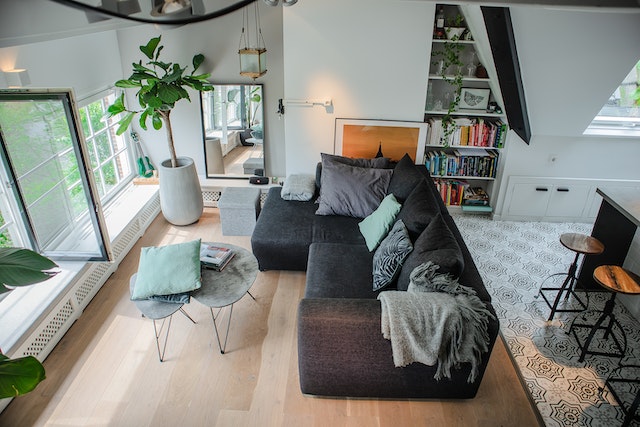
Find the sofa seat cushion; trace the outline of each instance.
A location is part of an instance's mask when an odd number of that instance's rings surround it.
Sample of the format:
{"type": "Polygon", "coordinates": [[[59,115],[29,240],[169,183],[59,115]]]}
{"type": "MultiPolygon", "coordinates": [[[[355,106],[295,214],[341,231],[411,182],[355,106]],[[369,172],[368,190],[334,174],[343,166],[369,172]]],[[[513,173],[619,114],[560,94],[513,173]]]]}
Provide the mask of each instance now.
{"type": "Polygon", "coordinates": [[[315,211],[317,207],[313,201],[288,201],[281,198],[281,187],[272,187],[269,192],[255,226],[251,239],[252,250],[259,262],[260,270],[286,270],[305,271],[307,264],[308,248],[312,241],[313,231],[313,222],[316,216],[315,211]]]}
{"type": "Polygon", "coordinates": [[[373,299],[377,298],[377,292],[372,291],[372,255],[364,244],[355,245],[332,243],[314,243],[310,246],[309,257],[309,262],[306,281],[305,298],[344,298],[373,299]]]}
{"type": "Polygon", "coordinates": [[[365,240],[360,231],[358,224],[361,220],[357,218],[345,216],[321,216],[315,215],[313,221],[312,242],[326,242],[335,243],[358,244],[365,244],[365,240]]]}

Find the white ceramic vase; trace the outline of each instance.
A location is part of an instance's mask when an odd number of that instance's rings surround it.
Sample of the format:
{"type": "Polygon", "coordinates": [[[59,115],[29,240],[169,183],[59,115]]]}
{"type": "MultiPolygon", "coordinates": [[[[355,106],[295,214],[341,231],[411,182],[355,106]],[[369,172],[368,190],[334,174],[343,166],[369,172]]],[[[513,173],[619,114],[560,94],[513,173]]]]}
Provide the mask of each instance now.
{"type": "Polygon", "coordinates": [[[187,225],[198,221],[203,211],[203,202],[201,189],[195,166],[194,160],[188,157],[177,157],[177,167],[171,167],[171,160],[168,159],[162,162],[159,169],[160,200],[162,213],[167,221],[175,225],[187,225]]]}

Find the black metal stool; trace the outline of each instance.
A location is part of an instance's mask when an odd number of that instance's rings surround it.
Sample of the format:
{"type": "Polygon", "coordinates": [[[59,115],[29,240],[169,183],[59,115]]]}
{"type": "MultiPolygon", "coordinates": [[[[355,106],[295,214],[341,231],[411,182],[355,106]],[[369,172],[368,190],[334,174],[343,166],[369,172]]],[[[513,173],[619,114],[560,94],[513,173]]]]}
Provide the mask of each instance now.
{"type": "Polygon", "coordinates": [[[627,343],[626,335],[621,325],[616,318],[614,312],[616,295],[619,293],[630,294],[640,294],[640,277],[633,273],[618,266],[604,265],[596,268],[593,274],[594,280],[604,288],[611,292],[611,297],[606,303],[601,315],[594,324],[581,324],[573,322],[570,329],[576,339],[581,350],[579,361],[582,362],[587,354],[616,357],[623,358],[625,354],[627,343]],[[604,330],[603,339],[607,341],[610,337],[617,351],[608,352],[590,350],[589,347],[598,330],[604,330]],[[588,335],[584,342],[581,342],[575,328],[586,328],[590,330],[588,335]],[[614,325],[620,330],[624,344],[623,346],[613,332],[614,325]]]}
{"type": "Polygon", "coordinates": [[[604,250],[604,245],[596,238],[582,234],[576,233],[565,233],[560,236],[560,243],[568,249],[576,253],[574,260],[570,266],[567,273],[557,273],[550,276],[544,281],[554,276],[567,275],[561,287],[545,287],[544,282],[537,294],[542,296],[544,300],[551,310],[548,320],[553,320],[555,313],[562,312],[579,312],[587,309],[587,303],[578,297],[575,291],[575,285],[577,281],[576,275],[578,264],[579,255],[596,255],[601,254],[604,250]],[[575,299],[581,308],[558,308],[563,294],[565,302],[571,295],[575,299]],[[550,291],[557,292],[553,302],[545,295],[544,291],[550,291]]]}

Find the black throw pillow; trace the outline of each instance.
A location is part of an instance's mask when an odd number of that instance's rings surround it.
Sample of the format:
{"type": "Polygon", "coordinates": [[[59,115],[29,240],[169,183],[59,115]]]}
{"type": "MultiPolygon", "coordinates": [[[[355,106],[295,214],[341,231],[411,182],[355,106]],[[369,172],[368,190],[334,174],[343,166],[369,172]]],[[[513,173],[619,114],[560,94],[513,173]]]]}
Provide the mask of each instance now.
{"type": "Polygon", "coordinates": [[[394,168],[392,177],[388,189],[388,193],[393,193],[397,200],[402,204],[409,196],[418,183],[426,179],[426,177],[419,171],[411,158],[408,154],[405,154],[394,168]]]}
{"type": "Polygon", "coordinates": [[[432,191],[429,189],[429,185],[424,179],[416,186],[403,204],[397,218],[402,220],[407,228],[412,242],[415,242],[418,237],[429,224],[434,217],[440,213],[439,202],[435,198],[432,191]]]}
{"type": "Polygon", "coordinates": [[[416,241],[413,250],[404,262],[398,278],[397,285],[397,290],[407,290],[410,279],[410,275],[414,268],[424,263],[430,261],[439,266],[437,273],[444,274],[449,274],[457,279],[464,268],[463,254],[453,234],[440,214],[438,214],[432,220],[416,241]]]}

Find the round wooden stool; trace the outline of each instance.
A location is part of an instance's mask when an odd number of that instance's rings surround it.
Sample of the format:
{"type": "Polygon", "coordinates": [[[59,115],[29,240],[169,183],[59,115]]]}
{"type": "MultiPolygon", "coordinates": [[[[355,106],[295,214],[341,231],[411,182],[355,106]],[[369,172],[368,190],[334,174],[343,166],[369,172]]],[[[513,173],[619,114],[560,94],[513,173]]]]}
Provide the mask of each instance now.
{"type": "MultiPolygon", "coordinates": [[[[614,314],[615,298],[618,293],[634,295],[640,294],[640,276],[619,266],[606,265],[597,267],[594,271],[594,280],[612,294],[607,302],[601,315],[594,325],[583,325],[582,327],[592,327],[589,335],[582,346],[574,333],[582,350],[580,360],[581,362],[586,354],[592,354],[618,357],[623,358],[627,347],[627,338],[620,324],[616,319],[614,314]],[[609,353],[590,351],[589,346],[599,328],[604,330],[603,340],[611,337],[618,352],[609,353]],[[615,324],[620,330],[623,338],[624,346],[619,342],[611,330],[615,324]],[[608,318],[608,326],[602,326],[608,318]]],[[[605,385],[610,391],[622,410],[625,416],[622,426],[626,427],[634,420],[639,418],[636,413],[640,404],[640,388],[631,402],[625,401],[624,396],[629,397],[627,391],[630,384],[640,384],[640,366],[634,365],[619,365],[605,381],[605,385]]]]}
{"type": "Polygon", "coordinates": [[[550,276],[567,275],[561,287],[549,287],[541,286],[538,295],[541,295],[551,310],[548,320],[552,321],[556,312],[579,312],[586,309],[587,305],[583,300],[579,298],[575,291],[575,285],[577,281],[576,274],[580,255],[596,255],[601,254],[604,250],[604,245],[597,239],[591,236],[577,233],[565,233],[560,236],[560,243],[566,248],[576,253],[574,260],[566,273],[557,273],[550,276]],[[581,308],[558,308],[563,294],[565,302],[572,295],[581,308]],[[552,303],[545,293],[545,291],[557,292],[552,303]]]}
{"type": "Polygon", "coordinates": [[[579,361],[582,362],[587,354],[617,357],[623,358],[627,345],[626,335],[621,325],[617,320],[614,313],[615,301],[616,295],[619,293],[635,295],[640,294],[640,277],[634,273],[618,266],[604,265],[596,268],[593,274],[594,280],[606,290],[611,292],[611,297],[606,303],[601,315],[594,324],[581,324],[573,323],[570,329],[573,333],[581,350],[579,361]],[[596,333],[600,329],[604,330],[603,340],[608,340],[610,337],[617,351],[611,352],[597,351],[589,350],[589,347],[596,333]],[[583,344],[581,342],[574,328],[587,328],[591,330],[583,344]],[[612,332],[614,325],[620,330],[624,346],[612,332]],[[606,326],[603,324],[608,320],[606,326]]]}

